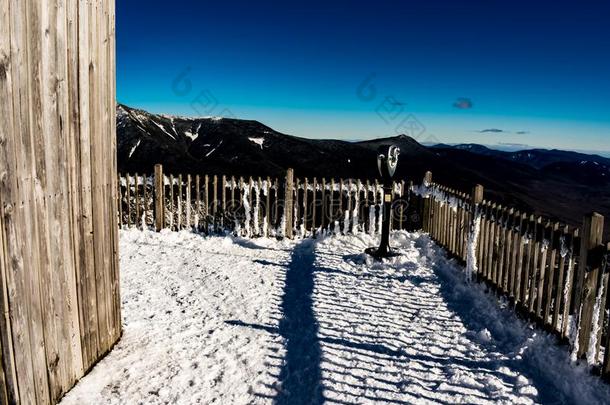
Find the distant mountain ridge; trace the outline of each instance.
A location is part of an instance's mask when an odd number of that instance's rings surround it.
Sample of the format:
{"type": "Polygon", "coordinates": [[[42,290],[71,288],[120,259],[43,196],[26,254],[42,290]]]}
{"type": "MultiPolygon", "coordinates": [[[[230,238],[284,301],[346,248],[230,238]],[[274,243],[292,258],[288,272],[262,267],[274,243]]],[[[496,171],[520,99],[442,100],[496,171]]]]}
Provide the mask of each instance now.
{"type": "Polygon", "coordinates": [[[439,144],[432,146],[432,148],[443,149],[459,149],[482,155],[497,157],[530,165],[535,168],[540,169],[552,164],[559,163],[596,163],[610,169],[610,159],[599,155],[587,154],[577,152],[553,149],[543,149],[539,148],[531,149],[527,149],[511,152],[502,151],[478,144],[466,143],[453,145],[439,144]]]}
{"type": "Polygon", "coordinates": [[[401,152],[396,178],[419,183],[427,170],[433,171],[434,181],[467,192],[476,184],[484,185],[486,198],[519,209],[551,217],[573,225],[579,225],[585,212],[596,210],[608,217],[607,227],[610,232],[610,159],[581,153],[538,149],[516,152],[501,152],[477,144],[424,146],[406,135],[356,142],[310,139],[283,134],[257,121],[215,117],[195,118],[151,114],[145,111],[118,104],[117,109],[118,170],[122,172],[152,173],[155,163],[162,163],[167,173],[218,174],[241,176],[282,177],[289,166],[300,177],[373,179],[377,177],[376,156],[379,148],[393,144],[399,145],[401,152]]]}

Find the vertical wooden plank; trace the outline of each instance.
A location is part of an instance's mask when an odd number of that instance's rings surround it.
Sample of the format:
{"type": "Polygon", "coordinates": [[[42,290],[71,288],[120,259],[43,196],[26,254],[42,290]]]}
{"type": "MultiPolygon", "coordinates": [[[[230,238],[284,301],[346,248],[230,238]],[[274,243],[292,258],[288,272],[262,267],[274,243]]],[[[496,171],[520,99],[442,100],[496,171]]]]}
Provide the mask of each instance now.
{"type": "MultiPolygon", "coordinates": [[[[422,214],[423,220],[422,220],[424,231],[430,233],[431,231],[431,216],[432,212],[431,207],[431,197],[427,197],[423,199],[423,205],[422,214]]],[[[422,186],[428,188],[432,183],[433,177],[431,171],[427,171],[424,177],[422,186]]]]}
{"type": "Polygon", "coordinates": [[[183,179],[182,174],[178,174],[178,185],[177,192],[178,190],[177,201],[177,229],[178,231],[182,230],[182,226],[183,202],[183,179]]]}
{"type": "Polygon", "coordinates": [[[542,318],[543,300],[544,292],[546,288],[545,283],[547,276],[547,258],[549,251],[550,246],[551,230],[551,226],[549,222],[546,223],[542,230],[543,232],[541,245],[541,249],[539,271],[538,283],[536,299],[536,311],[535,315],[540,318],[542,318]]]}
{"type": "Polygon", "coordinates": [[[139,176],[137,172],[135,173],[134,186],[135,208],[135,219],[134,224],[135,222],[136,227],[139,226],[140,222],[140,204],[141,202],[139,192],[139,176]]]}
{"type": "Polygon", "coordinates": [[[257,211],[256,215],[258,216],[257,227],[256,231],[258,236],[265,236],[264,233],[265,223],[266,219],[264,215],[264,209],[263,205],[266,204],[261,200],[264,192],[263,187],[263,182],[261,178],[262,177],[258,177],[256,191],[256,207],[257,211]]]}
{"type": "Polygon", "coordinates": [[[195,177],[195,212],[194,225],[196,230],[200,232],[200,228],[201,212],[201,205],[200,176],[198,173],[195,177]]]}
{"type": "Polygon", "coordinates": [[[266,224],[264,233],[263,237],[269,237],[269,233],[272,226],[271,217],[271,195],[272,187],[271,178],[267,176],[266,183],[266,188],[265,186],[266,191],[265,216],[265,220],[264,218],[266,224]]]}
{"type": "MultiPolygon", "coordinates": [[[[484,272],[483,259],[483,255],[485,243],[486,217],[486,202],[484,199],[478,206],[478,211],[475,205],[477,204],[472,203],[470,208],[474,211],[472,213],[468,212],[467,215],[467,224],[473,224],[473,222],[476,217],[477,211],[480,216],[480,226],[479,241],[476,254],[478,266],[478,273],[477,275],[478,279],[481,279],[484,272]]],[[[472,198],[471,201],[475,201],[472,198]]],[[[470,225],[469,230],[470,232],[470,225]]]]}
{"type": "Polygon", "coordinates": [[[303,237],[306,237],[308,230],[308,202],[309,182],[308,178],[305,178],[303,185],[303,224],[304,233],[303,237]]]}
{"type": "Polygon", "coordinates": [[[155,204],[155,228],[157,232],[158,232],[165,227],[165,216],[164,207],[165,209],[164,200],[165,202],[164,193],[164,180],[163,169],[161,164],[156,164],[154,168],[154,198],[155,204]]]}
{"type": "Polygon", "coordinates": [[[231,178],[231,211],[233,216],[237,215],[236,214],[236,210],[239,205],[236,200],[235,193],[236,183],[235,178],[233,175],[231,178]]]}
{"type": "MultiPolygon", "coordinates": [[[[11,314],[9,306],[9,294],[10,290],[8,273],[10,269],[9,263],[6,262],[10,259],[5,235],[4,212],[4,203],[0,195],[0,372],[2,373],[0,377],[0,404],[18,403],[19,394],[16,371],[11,320],[11,314]]],[[[4,131],[6,127],[2,127],[7,123],[1,121],[4,119],[0,117],[0,140],[6,140],[4,131]]],[[[3,10],[0,10],[0,22],[4,22],[3,10]]],[[[5,173],[2,164],[0,162],[0,173],[5,173]]],[[[0,156],[3,155],[1,146],[3,142],[0,142],[0,156]]],[[[4,191],[2,185],[0,180],[0,190],[4,191]]],[[[3,88],[0,88],[1,94],[4,94],[3,88]]],[[[0,45],[0,53],[3,49],[0,45]]],[[[3,34],[0,29],[0,34],[3,34]]]]}
{"type": "Polygon", "coordinates": [[[192,203],[191,199],[192,179],[190,174],[187,174],[186,194],[185,197],[185,224],[187,228],[188,229],[192,229],[191,212],[192,203]]]}
{"type": "Polygon", "coordinates": [[[229,224],[225,224],[224,220],[226,216],[227,210],[227,179],[225,175],[223,175],[221,180],[222,194],[221,192],[222,208],[221,227],[225,227],[229,224]]]}
{"type": "Polygon", "coordinates": [[[335,225],[334,223],[335,217],[335,205],[334,201],[335,189],[335,182],[334,177],[331,181],[329,194],[330,198],[329,205],[329,229],[332,229],[334,233],[335,232],[337,231],[334,229],[335,225]]]}
{"type": "Polygon", "coordinates": [[[505,207],[499,212],[498,225],[497,262],[497,285],[500,292],[504,290],[503,280],[504,282],[505,271],[504,267],[505,253],[506,233],[507,233],[506,223],[508,219],[508,211],[506,207],[505,207]]]}
{"type": "Polygon", "coordinates": [[[508,288],[509,297],[515,299],[515,285],[517,274],[517,268],[518,254],[520,242],[519,240],[521,227],[521,215],[520,211],[516,211],[512,218],[512,230],[510,236],[511,240],[511,244],[509,249],[509,253],[510,257],[508,288]]]}
{"type": "MultiPolygon", "coordinates": [[[[81,238],[83,242],[81,246],[81,268],[83,272],[81,276],[81,295],[86,301],[86,316],[85,328],[80,332],[84,334],[84,342],[89,349],[84,352],[83,365],[86,370],[95,362],[99,348],[97,302],[97,297],[95,283],[95,267],[93,235],[94,231],[93,226],[92,179],[93,171],[91,159],[92,151],[92,144],[91,135],[93,130],[90,98],[92,97],[90,83],[93,79],[90,74],[91,64],[91,50],[89,36],[92,4],[79,3],[78,12],[78,49],[79,115],[79,131],[80,160],[78,164],[80,170],[81,190],[80,194],[81,200],[81,238]]],[[[126,214],[129,215],[129,199],[126,203],[126,214]]]]}
{"type": "MultiPolygon", "coordinates": [[[[602,375],[605,380],[608,381],[610,377],[610,323],[608,323],[605,332],[604,346],[605,350],[604,355],[604,359],[602,365],[602,375]]],[[[608,242],[606,246],[606,255],[604,264],[605,266],[604,273],[608,274],[608,269],[610,266],[610,242],[608,242]]],[[[603,309],[607,308],[610,304],[610,293],[607,293],[605,305],[602,305],[603,309]]]]}
{"type": "MultiPolygon", "coordinates": [[[[13,155],[13,137],[13,105],[11,97],[12,88],[11,77],[11,67],[13,63],[11,52],[11,45],[9,4],[8,0],[0,0],[0,101],[0,156],[0,374],[0,404],[18,403],[19,399],[19,390],[17,381],[16,360],[14,348],[18,350],[24,345],[24,341],[13,344],[13,328],[11,324],[12,319],[16,325],[22,325],[22,303],[11,303],[18,310],[9,312],[9,294],[14,293],[16,288],[12,272],[15,266],[9,253],[5,220],[5,216],[11,220],[13,208],[11,202],[16,200],[13,196],[14,176],[9,177],[9,172],[14,172],[15,159],[13,155]]],[[[32,377],[30,373],[22,375],[23,383],[26,390],[32,377]]],[[[24,399],[32,398],[29,396],[24,399]]]]}
{"type": "MultiPolygon", "coordinates": [[[[58,80],[62,82],[60,86],[61,111],[59,119],[62,124],[59,128],[65,128],[66,134],[65,162],[67,173],[67,201],[64,205],[68,212],[62,214],[68,221],[70,249],[69,255],[70,267],[66,273],[66,285],[67,289],[66,298],[67,312],[71,314],[67,333],[70,341],[72,359],[69,368],[69,386],[82,375],[84,368],[83,360],[88,354],[88,349],[83,336],[86,329],[85,324],[87,306],[86,297],[82,296],[81,286],[83,273],[86,269],[82,269],[82,236],[80,232],[81,226],[81,200],[80,195],[82,188],[79,165],[80,161],[79,128],[78,31],[78,7],[77,0],[69,0],[64,4],[58,4],[58,22],[59,32],[64,32],[58,36],[65,38],[64,46],[59,46],[66,65],[62,65],[62,75],[58,75],[58,80]]],[[[115,224],[117,220],[117,201],[121,209],[120,199],[115,191],[111,207],[115,224]]],[[[111,180],[115,190],[118,188],[116,170],[111,180]]]]}
{"type": "MultiPolygon", "coordinates": [[[[108,130],[110,134],[108,138],[110,142],[110,147],[111,165],[109,165],[110,173],[110,179],[116,178],[117,174],[117,158],[116,115],[115,111],[116,105],[116,42],[115,21],[116,17],[115,2],[107,2],[109,31],[106,42],[108,45],[108,66],[106,82],[109,89],[109,95],[106,99],[108,104],[106,109],[109,119],[109,126],[108,130]]],[[[113,255],[114,259],[113,268],[114,272],[113,295],[114,304],[116,309],[116,323],[115,334],[113,338],[113,342],[119,339],[122,333],[121,299],[119,281],[119,240],[118,227],[114,224],[110,222],[111,231],[113,242],[113,255]]],[[[117,189],[113,187],[111,194],[116,196],[117,189]]]]}
{"type": "Polygon", "coordinates": [[[131,211],[132,213],[131,206],[131,177],[129,173],[127,173],[126,176],[126,188],[127,210],[127,225],[129,229],[131,226],[131,211]]]}
{"type": "Polygon", "coordinates": [[[276,229],[276,233],[279,228],[281,220],[280,219],[280,206],[282,198],[280,188],[280,180],[276,177],[274,180],[274,188],[273,186],[274,192],[275,202],[273,206],[274,208],[274,215],[273,213],[274,221],[274,226],[276,229]]]}
{"type": "Polygon", "coordinates": [[[494,227],[496,204],[491,202],[487,210],[487,234],[485,250],[485,276],[486,280],[491,281],[493,280],[492,266],[493,252],[493,243],[494,237],[493,233],[494,227]]]}
{"type": "MultiPolygon", "coordinates": [[[[548,249],[551,251],[547,254],[548,262],[545,284],[545,289],[542,302],[543,318],[545,325],[552,325],[551,314],[551,307],[553,300],[553,289],[556,278],[556,266],[557,250],[559,247],[559,238],[560,234],[559,227],[559,223],[555,223],[552,227],[548,249]]],[[[557,302],[555,302],[555,306],[557,306],[557,302]]]]}
{"type": "Polygon", "coordinates": [[[528,303],[528,309],[531,315],[534,311],[537,293],[537,282],[539,271],[539,259],[541,251],[541,241],[543,237],[542,232],[543,231],[542,224],[542,218],[538,217],[535,222],[535,230],[533,244],[533,254],[531,259],[530,272],[530,282],[528,303]]]}
{"type": "Polygon", "coordinates": [[[19,387],[14,394],[19,396],[21,403],[36,403],[34,372],[31,354],[31,339],[29,327],[30,312],[24,270],[32,268],[28,262],[29,256],[24,258],[20,244],[20,238],[26,222],[19,202],[23,200],[24,192],[17,187],[28,188],[29,184],[25,184],[17,174],[24,172],[23,156],[24,142],[27,146],[27,136],[29,128],[27,88],[26,53],[19,50],[26,48],[27,32],[27,21],[25,17],[25,2],[6,2],[2,0],[0,11],[2,20],[0,26],[0,57],[2,73],[0,79],[1,102],[0,127],[0,188],[1,212],[4,222],[4,254],[6,258],[6,273],[7,294],[11,297],[23,297],[10,302],[16,374],[19,375],[19,387]]]}
{"type": "Polygon", "coordinates": [[[90,73],[92,77],[90,84],[90,112],[92,116],[93,131],[92,136],[92,157],[93,210],[95,281],[97,296],[98,324],[98,334],[100,345],[98,349],[98,356],[102,355],[110,346],[111,337],[109,332],[113,323],[109,299],[109,275],[107,271],[111,254],[108,249],[109,241],[103,231],[109,222],[104,209],[106,204],[105,177],[107,166],[105,160],[105,136],[99,136],[105,132],[103,126],[104,100],[104,79],[102,75],[104,68],[104,54],[102,50],[102,31],[103,20],[101,10],[102,4],[94,4],[91,10],[92,20],[90,36],[90,46],[92,50],[92,63],[90,63],[90,73]]]}
{"type": "MultiPolygon", "coordinates": [[[[400,186],[400,192],[399,197],[401,200],[401,202],[399,214],[399,227],[400,231],[405,229],[405,225],[404,221],[405,219],[404,204],[405,200],[408,195],[408,190],[406,193],[405,190],[405,181],[401,179],[400,186]]],[[[359,182],[359,187],[360,185],[360,180],[359,182]]]]}
{"type": "Polygon", "coordinates": [[[483,225],[484,209],[483,205],[484,189],[482,185],[478,184],[473,189],[471,195],[471,203],[470,210],[472,214],[471,218],[467,217],[467,220],[464,221],[464,244],[468,244],[468,240],[474,232],[475,226],[475,222],[478,218],[479,222],[479,229],[478,240],[473,241],[475,248],[474,257],[469,258],[469,252],[465,252],[468,248],[464,247],[464,257],[467,261],[472,260],[477,260],[477,265],[476,267],[477,271],[476,278],[480,277],[481,271],[481,261],[480,257],[483,244],[483,233],[482,235],[483,225]]]}
{"type": "Polygon", "coordinates": [[[522,284],[523,280],[525,247],[524,240],[528,228],[527,221],[527,217],[525,213],[522,213],[519,219],[519,229],[516,235],[515,244],[516,250],[515,273],[515,280],[513,290],[514,290],[515,304],[520,303],[522,298],[522,284]]]}
{"type": "Polygon", "coordinates": [[[285,228],[283,231],[286,238],[293,239],[293,219],[294,189],[294,170],[291,168],[289,168],[286,174],[285,185],[284,212],[285,224],[285,228]]]}
{"type": "Polygon", "coordinates": [[[371,187],[370,180],[367,179],[364,186],[365,188],[364,197],[365,195],[364,202],[364,211],[365,209],[364,216],[364,225],[365,223],[364,229],[363,227],[365,233],[370,234],[371,229],[370,218],[370,206],[371,208],[370,199],[370,191],[371,187]]]}
{"type": "MultiPolygon", "coordinates": [[[[119,228],[123,228],[124,224],[123,211],[123,199],[122,186],[122,182],[124,179],[123,175],[118,175],[117,187],[118,193],[118,206],[119,224],[119,228]]],[[[79,191],[75,190],[74,192],[76,196],[79,191]]]]}
{"type": "Polygon", "coordinates": [[[591,250],[599,247],[602,243],[604,224],[604,217],[597,213],[593,213],[584,217],[580,251],[580,264],[578,268],[577,281],[575,285],[576,301],[576,308],[581,308],[578,319],[579,335],[578,358],[582,357],[587,353],[590,343],[590,339],[592,332],[592,327],[593,315],[598,287],[598,280],[600,276],[601,267],[599,263],[592,263],[589,257],[591,250]]]}
{"type": "Polygon", "coordinates": [[[326,189],[327,187],[326,180],[323,176],[322,178],[321,195],[321,216],[320,221],[321,225],[320,225],[322,233],[323,232],[325,232],[327,224],[327,220],[329,211],[327,207],[327,202],[326,204],[327,198],[326,189]]]}
{"type": "Polygon", "coordinates": [[[218,176],[214,174],[213,179],[213,193],[212,210],[214,229],[215,233],[216,231],[217,233],[219,224],[218,223],[218,211],[219,207],[218,190],[218,176]]]}
{"type": "Polygon", "coordinates": [[[351,177],[348,181],[346,193],[347,215],[344,215],[344,223],[346,218],[348,222],[344,224],[344,233],[350,233],[352,228],[352,212],[353,208],[352,195],[352,187],[353,183],[351,177]]]}
{"type": "MultiPolygon", "coordinates": [[[[69,123],[71,103],[70,79],[75,77],[69,75],[68,37],[69,33],[67,6],[66,2],[56,2],[48,6],[43,18],[43,26],[50,27],[48,41],[42,40],[52,56],[47,69],[43,69],[46,79],[44,95],[48,107],[44,108],[55,131],[48,139],[55,148],[55,161],[52,165],[58,178],[54,184],[56,195],[49,220],[49,229],[60,229],[59,240],[55,246],[60,256],[58,260],[59,266],[55,271],[56,285],[59,292],[57,299],[62,314],[57,331],[59,366],[62,377],[57,387],[51,387],[52,400],[56,400],[66,392],[83,373],[80,333],[80,318],[77,306],[78,296],[76,286],[77,258],[74,253],[76,246],[74,235],[74,227],[72,185],[75,174],[75,156],[73,149],[73,141],[75,124],[69,123]],[[53,78],[58,83],[52,83],[53,78]]],[[[108,199],[107,212],[116,220],[116,199],[113,195],[112,200],[108,199]]],[[[113,188],[117,176],[112,176],[113,188]]],[[[46,286],[41,285],[41,292],[46,286]]]]}
{"type": "Polygon", "coordinates": [[[301,211],[299,195],[300,195],[300,181],[298,178],[294,178],[294,191],[293,214],[292,212],[293,218],[293,225],[294,231],[298,231],[300,223],[301,218],[300,217],[300,211],[301,211]]]}
{"type": "Polygon", "coordinates": [[[318,195],[318,189],[319,185],[316,177],[313,177],[313,193],[311,205],[312,217],[311,225],[312,229],[312,236],[315,237],[317,232],[317,211],[319,206],[317,197],[318,195]]]}
{"type": "Polygon", "coordinates": [[[524,308],[527,308],[529,300],[529,285],[533,252],[535,228],[535,223],[534,216],[530,215],[526,222],[527,224],[527,231],[524,236],[525,248],[524,246],[525,253],[523,261],[523,275],[521,285],[521,299],[524,308]]]}
{"type": "Polygon", "coordinates": [[[250,175],[246,186],[248,190],[247,193],[248,207],[250,214],[250,222],[251,223],[247,224],[247,228],[250,229],[250,235],[246,236],[250,236],[255,232],[254,225],[254,214],[253,196],[254,184],[253,179],[250,175]]]}
{"type": "Polygon", "coordinates": [[[566,225],[561,231],[559,243],[560,254],[557,278],[557,287],[555,295],[555,303],[553,313],[552,325],[556,331],[561,332],[561,328],[560,315],[562,312],[564,285],[564,281],[566,270],[566,265],[568,261],[569,249],[568,241],[569,235],[568,228],[566,225]]]}
{"type": "Polygon", "coordinates": [[[345,233],[346,225],[344,220],[345,218],[344,211],[343,213],[344,207],[344,202],[343,204],[344,196],[344,179],[340,177],[339,181],[338,204],[338,215],[337,219],[339,222],[339,228],[341,233],[345,233]]]}
{"type": "MultiPolygon", "coordinates": [[[[450,246],[449,245],[450,221],[450,207],[448,202],[442,202],[441,207],[442,214],[440,227],[441,237],[441,244],[446,247],[450,246]]],[[[447,190],[444,186],[440,189],[445,193],[445,196],[447,196],[447,190]]]]}
{"type": "Polygon", "coordinates": [[[375,226],[376,232],[380,234],[381,230],[379,226],[377,226],[378,222],[377,218],[382,218],[383,199],[383,195],[380,195],[380,185],[378,180],[376,179],[375,181],[373,194],[374,196],[374,204],[379,206],[377,211],[376,209],[377,213],[376,211],[377,216],[375,220],[375,226]]]}
{"type": "Polygon", "coordinates": [[[570,331],[571,322],[570,317],[576,310],[580,311],[580,307],[576,307],[575,302],[572,305],[572,298],[578,294],[574,294],[574,284],[576,269],[574,253],[578,248],[576,242],[579,237],[579,229],[576,229],[572,232],[570,240],[571,251],[568,256],[566,274],[566,279],[563,298],[562,333],[562,337],[567,337],[570,331]]]}
{"type": "Polygon", "coordinates": [[[143,185],[142,194],[143,201],[142,210],[142,220],[141,222],[142,230],[146,230],[147,228],[148,206],[148,200],[149,198],[147,188],[148,188],[147,175],[143,173],[142,178],[143,185]]]}
{"type": "Polygon", "coordinates": [[[174,208],[174,191],[175,185],[174,178],[173,174],[170,174],[169,180],[170,184],[170,188],[169,213],[169,229],[172,230],[176,230],[175,226],[174,225],[174,215],[175,217],[174,208]]]}
{"type": "Polygon", "coordinates": [[[205,174],[204,181],[204,186],[205,190],[204,195],[204,220],[206,231],[207,232],[209,232],[210,228],[210,207],[209,198],[210,194],[209,189],[209,176],[205,174]]]}
{"type": "Polygon", "coordinates": [[[483,201],[479,207],[479,212],[481,216],[481,227],[479,239],[480,239],[478,252],[477,253],[477,257],[479,265],[479,277],[486,280],[486,268],[485,264],[486,254],[487,241],[488,237],[488,206],[487,201],[483,201]]]}

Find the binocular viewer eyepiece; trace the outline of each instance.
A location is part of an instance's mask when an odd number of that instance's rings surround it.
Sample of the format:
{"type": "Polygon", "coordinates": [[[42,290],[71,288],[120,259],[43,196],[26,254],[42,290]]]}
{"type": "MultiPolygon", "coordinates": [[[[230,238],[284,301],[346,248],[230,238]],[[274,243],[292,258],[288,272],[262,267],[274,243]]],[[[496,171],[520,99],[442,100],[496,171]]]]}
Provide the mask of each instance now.
{"type": "Polygon", "coordinates": [[[395,173],[398,163],[398,157],[400,153],[400,148],[394,145],[390,145],[392,146],[380,148],[377,159],[378,170],[381,177],[384,181],[392,179],[395,173]]]}

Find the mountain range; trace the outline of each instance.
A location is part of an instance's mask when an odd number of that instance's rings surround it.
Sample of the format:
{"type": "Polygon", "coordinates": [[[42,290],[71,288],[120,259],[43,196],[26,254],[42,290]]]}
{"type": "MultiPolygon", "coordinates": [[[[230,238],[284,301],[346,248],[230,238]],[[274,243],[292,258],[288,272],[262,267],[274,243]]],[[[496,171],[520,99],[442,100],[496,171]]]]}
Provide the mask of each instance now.
{"type": "Polygon", "coordinates": [[[606,230],[610,233],[610,159],[599,156],[567,151],[538,149],[509,152],[500,151],[474,144],[424,146],[406,135],[357,142],[310,139],[280,133],[257,121],[215,117],[195,118],[153,114],[118,103],[117,108],[118,167],[120,172],[152,173],[155,163],[162,163],[167,173],[194,173],[282,177],[289,166],[300,177],[373,179],[377,177],[376,156],[379,150],[392,144],[399,146],[401,153],[395,177],[419,183],[427,170],[432,170],[434,181],[468,193],[476,183],[485,186],[485,197],[496,202],[550,218],[574,226],[580,226],[584,214],[593,211],[599,212],[607,217],[606,230]]]}

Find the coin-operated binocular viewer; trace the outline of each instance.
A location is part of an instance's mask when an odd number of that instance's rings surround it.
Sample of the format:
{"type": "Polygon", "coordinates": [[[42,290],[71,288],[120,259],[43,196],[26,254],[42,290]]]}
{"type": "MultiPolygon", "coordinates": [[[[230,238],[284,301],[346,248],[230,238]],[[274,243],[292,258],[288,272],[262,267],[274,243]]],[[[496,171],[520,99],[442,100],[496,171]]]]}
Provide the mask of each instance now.
{"type": "Polygon", "coordinates": [[[400,254],[391,249],[389,244],[390,222],[392,203],[392,181],[397,167],[400,150],[397,146],[392,145],[386,148],[382,148],[378,154],[377,161],[379,173],[383,182],[383,190],[384,194],[383,199],[382,219],[381,240],[380,246],[377,248],[372,247],[365,250],[366,253],[372,256],[378,261],[384,258],[397,256],[400,254]]]}

